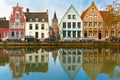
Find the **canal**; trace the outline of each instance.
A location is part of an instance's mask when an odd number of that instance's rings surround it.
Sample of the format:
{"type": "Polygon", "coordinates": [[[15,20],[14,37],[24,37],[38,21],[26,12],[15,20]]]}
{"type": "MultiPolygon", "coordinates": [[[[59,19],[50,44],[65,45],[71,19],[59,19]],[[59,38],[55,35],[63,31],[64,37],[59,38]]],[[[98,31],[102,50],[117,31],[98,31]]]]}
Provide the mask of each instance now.
{"type": "Polygon", "coordinates": [[[120,49],[118,48],[107,48],[101,47],[103,48],[34,48],[15,48],[17,49],[12,48],[4,49],[0,49],[0,80],[120,80],[120,49]]]}

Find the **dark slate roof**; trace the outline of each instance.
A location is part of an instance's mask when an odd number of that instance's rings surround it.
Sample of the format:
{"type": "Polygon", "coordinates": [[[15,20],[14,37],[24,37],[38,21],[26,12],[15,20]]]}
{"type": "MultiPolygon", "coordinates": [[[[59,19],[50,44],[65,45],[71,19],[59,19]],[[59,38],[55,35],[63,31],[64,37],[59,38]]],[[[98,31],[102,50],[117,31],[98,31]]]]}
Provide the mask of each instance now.
{"type": "Polygon", "coordinates": [[[26,12],[24,13],[26,17],[26,22],[48,22],[48,12],[26,12]],[[38,21],[36,21],[36,18],[38,18],[38,21]],[[33,21],[30,20],[31,18],[32,20],[33,21]]]}
{"type": "Polygon", "coordinates": [[[54,14],[53,18],[56,19],[57,19],[56,12],[54,12],[54,14]]]}
{"type": "Polygon", "coordinates": [[[7,20],[0,20],[0,28],[9,28],[9,21],[7,20]]]}

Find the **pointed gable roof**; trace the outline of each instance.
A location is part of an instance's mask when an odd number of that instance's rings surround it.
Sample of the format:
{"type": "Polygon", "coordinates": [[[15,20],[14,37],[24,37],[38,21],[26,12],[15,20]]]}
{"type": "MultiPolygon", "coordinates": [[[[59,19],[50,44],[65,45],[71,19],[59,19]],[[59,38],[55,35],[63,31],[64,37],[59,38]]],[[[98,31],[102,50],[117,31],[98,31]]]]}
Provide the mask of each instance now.
{"type": "MultiPolygon", "coordinates": [[[[73,9],[77,14],[79,17],[79,14],[73,5],[71,4],[70,6],[64,15],[61,19],[62,21],[63,19],[70,10],[71,9],[73,9]]],[[[61,22],[60,23],[61,25],[61,22]]]]}
{"type": "Polygon", "coordinates": [[[82,20],[90,8],[93,7],[97,9],[98,10],[94,2],[95,1],[93,1],[90,6],[90,7],[89,7],[84,11],[83,12],[80,17],[81,17],[82,20]]]}

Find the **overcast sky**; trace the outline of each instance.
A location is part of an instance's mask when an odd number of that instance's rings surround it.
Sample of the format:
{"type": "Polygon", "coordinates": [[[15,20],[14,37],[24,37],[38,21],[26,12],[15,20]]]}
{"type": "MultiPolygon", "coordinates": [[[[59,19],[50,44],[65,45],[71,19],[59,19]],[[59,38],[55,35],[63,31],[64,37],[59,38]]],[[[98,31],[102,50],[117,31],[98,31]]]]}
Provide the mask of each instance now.
{"type": "Polygon", "coordinates": [[[9,17],[12,11],[12,8],[14,5],[15,7],[18,2],[19,4],[19,5],[23,7],[23,11],[26,11],[26,7],[27,8],[31,9],[29,10],[33,12],[34,11],[39,12],[43,12],[47,10],[48,8],[49,18],[49,22],[51,25],[51,18],[53,17],[54,11],[56,11],[58,19],[61,19],[62,17],[65,13],[71,4],[75,7],[79,14],[81,15],[82,11],[83,11],[90,6],[91,2],[94,1],[98,8],[101,9],[103,8],[100,6],[111,4],[113,0],[0,0],[0,17],[5,17],[3,16],[7,17],[8,20],[9,18],[9,17]]]}

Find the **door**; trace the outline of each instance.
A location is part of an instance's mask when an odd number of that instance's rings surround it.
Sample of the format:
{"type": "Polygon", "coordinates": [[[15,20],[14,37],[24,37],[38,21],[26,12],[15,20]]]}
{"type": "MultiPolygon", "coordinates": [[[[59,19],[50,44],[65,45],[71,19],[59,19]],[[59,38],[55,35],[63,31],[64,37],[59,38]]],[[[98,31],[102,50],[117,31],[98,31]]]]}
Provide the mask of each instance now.
{"type": "Polygon", "coordinates": [[[98,33],[98,39],[101,39],[102,35],[101,37],[101,33],[102,32],[98,33]]]}

